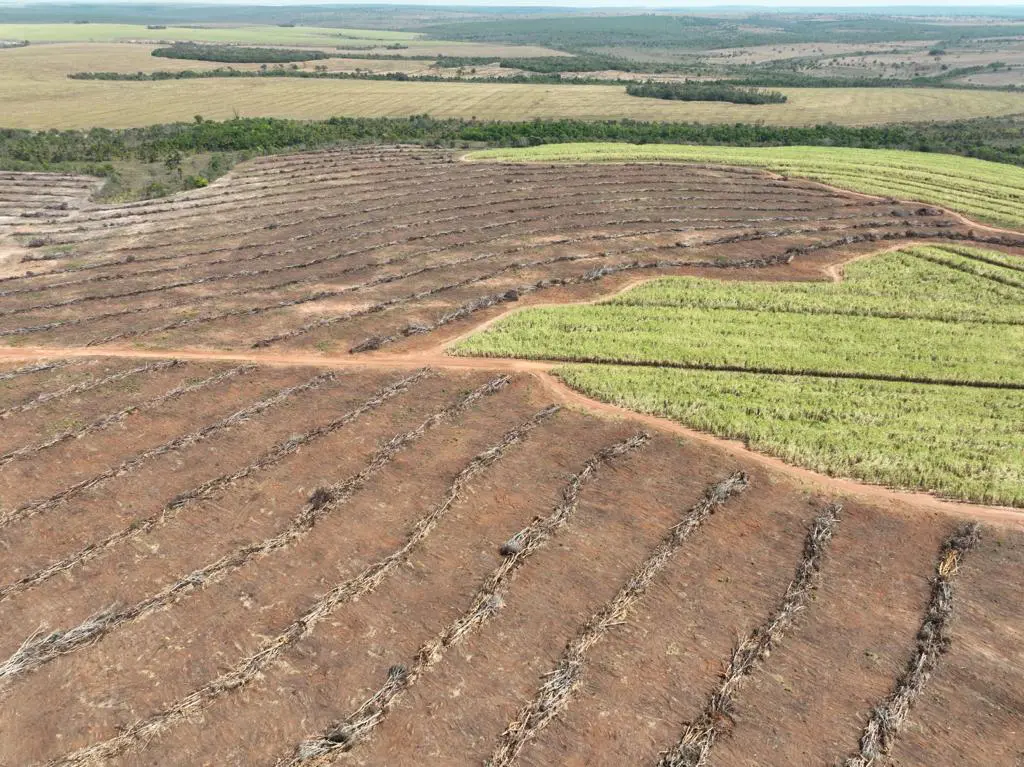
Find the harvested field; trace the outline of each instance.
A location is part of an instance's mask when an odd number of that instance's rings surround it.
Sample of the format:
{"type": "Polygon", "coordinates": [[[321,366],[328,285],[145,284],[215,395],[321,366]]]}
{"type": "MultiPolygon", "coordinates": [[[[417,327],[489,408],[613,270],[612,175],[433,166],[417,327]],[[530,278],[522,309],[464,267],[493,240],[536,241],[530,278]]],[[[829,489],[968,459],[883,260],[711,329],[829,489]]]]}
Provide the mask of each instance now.
{"type": "MultiPolygon", "coordinates": [[[[333,117],[405,117],[428,114],[433,117],[515,121],[533,119],[625,119],[732,124],[762,122],[772,125],[807,126],[829,123],[854,126],[962,119],[1020,114],[1024,109],[1024,93],[947,88],[782,88],[788,102],[774,105],[746,105],[717,102],[675,102],[629,96],[620,85],[518,84],[483,82],[408,82],[349,80],[220,78],[142,82],[70,80],[63,76],[5,78],[0,72],[0,98],[8,108],[4,127],[44,130],[53,129],[124,128],[191,120],[196,113],[213,120],[227,120],[235,116],[322,119],[333,117]],[[59,114],[47,106],[56,100],[62,105],[59,114]]],[[[472,48],[473,43],[453,44],[434,44],[421,55],[498,55],[472,48]]]]}
{"type": "MultiPolygon", "coordinates": [[[[13,256],[0,273],[0,638],[0,765],[464,765],[704,764],[687,745],[696,742],[710,765],[835,764],[858,754],[875,707],[910,700],[885,746],[905,762],[953,767],[982,752],[996,762],[1017,750],[1024,704],[1010,670],[1023,620],[1015,600],[1024,526],[1014,514],[804,475],[732,446],[627,413],[613,417],[549,377],[550,363],[446,357],[443,348],[514,305],[593,299],[648,277],[679,275],[804,283],[827,277],[837,264],[880,247],[985,240],[999,251],[976,269],[1014,273],[1023,241],[943,213],[738,168],[657,165],[564,167],[460,163],[447,151],[405,147],[368,147],[256,160],[207,188],[158,201],[104,207],[84,201],[9,225],[13,256]],[[965,516],[983,521],[976,546],[951,549],[948,543],[965,516]],[[930,680],[906,673],[926,648],[930,680]],[[932,624],[941,628],[930,645],[919,634],[932,624]],[[982,746],[961,724],[984,731],[982,746]]],[[[46,177],[6,175],[13,210],[29,210],[46,177]]],[[[1007,309],[964,300],[957,310],[1003,320],[1007,309]]]]}

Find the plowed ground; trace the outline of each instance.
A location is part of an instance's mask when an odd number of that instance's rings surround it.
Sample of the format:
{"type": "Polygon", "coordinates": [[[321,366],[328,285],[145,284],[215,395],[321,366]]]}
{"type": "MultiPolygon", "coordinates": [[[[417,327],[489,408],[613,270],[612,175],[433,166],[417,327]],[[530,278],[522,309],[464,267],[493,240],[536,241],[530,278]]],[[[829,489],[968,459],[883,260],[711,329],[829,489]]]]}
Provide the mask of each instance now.
{"type": "MultiPolygon", "coordinates": [[[[0,278],[0,594],[0,764],[247,765],[352,763],[370,765],[655,765],[707,708],[737,642],[770,621],[804,557],[807,529],[832,501],[844,506],[808,599],[739,689],[731,712],[715,720],[708,765],[832,765],[856,753],[871,710],[889,696],[917,648],[941,545],[974,509],[821,482],[717,444],[563,398],[541,366],[443,357],[442,345],[519,302],[584,300],[662,273],[774,279],[823,279],[835,265],[883,244],[965,238],[968,225],[939,211],[864,197],[739,169],[684,166],[557,167],[465,165],[443,150],[377,147],[259,160],[219,184],[178,198],[116,207],[90,206],[68,180],[2,175],[10,258],[0,278]],[[574,680],[542,715],[520,719],[574,639],[588,637],[574,680]],[[650,558],[712,489],[738,471],[747,482],[698,522],[669,556],[650,558]],[[27,216],[50,187],[79,201],[53,216],[27,216]],[[510,757],[500,749],[523,722],[528,734],[510,757]],[[599,620],[624,588],[629,609],[599,620]]],[[[957,561],[951,643],[894,745],[900,765],[1016,765],[1024,752],[1024,620],[1020,605],[1024,532],[1013,516],[991,514],[976,548],[957,561]]]]}

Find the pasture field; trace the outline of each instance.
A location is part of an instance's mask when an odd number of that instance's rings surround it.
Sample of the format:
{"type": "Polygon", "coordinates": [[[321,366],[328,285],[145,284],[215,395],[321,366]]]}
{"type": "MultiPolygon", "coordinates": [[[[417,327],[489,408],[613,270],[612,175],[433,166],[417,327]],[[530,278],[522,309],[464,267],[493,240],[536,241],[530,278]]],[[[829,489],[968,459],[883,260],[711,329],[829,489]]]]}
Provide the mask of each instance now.
{"type": "Polygon", "coordinates": [[[944,206],[984,221],[1024,228],[1024,168],[970,158],[893,150],[811,147],[747,148],[673,145],[590,144],[556,144],[520,149],[491,149],[468,154],[467,159],[510,162],[699,162],[764,167],[781,174],[808,178],[866,194],[918,200],[944,206]]]}
{"type": "Polygon", "coordinates": [[[673,417],[689,426],[746,442],[753,447],[819,471],[897,486],[934,490],[968,500],[1024,505],[1020,491],[1024,471],[1024,259],[992,251],[936,245],[911,248],[854,262],[841,283],[736,283],[697,278],[667,278],[643,285],[601,305],[539,308],[515,313],[455,347],[455,353],[613,364],[562,369],[565,380],[590,395],[649,412],[673,417]],[[619,366],[613,363],[638,364],[652,371],[619,366]]]}
{"type": "MultiPolygon", "coordinates": [[[[855,126],[1006,115],[1024,112],[1024,93],[948,89],[806,88],[782,89],[789,101],[776,105],[744,105],[715,102],[672,102],[628,96],[623,85],[558,85],[455,82],[398,82],[283,80],[223,80],[147,82],[111,82],[68,80],[63,69],[70,61],[64,48],[57,54],[60,64],[39,63],[37,72],[25,65],[43,54],[26,48],[0,51],[0,61],[16,61],[14,68],[0,67],[0,99],[5,104],[4,128],[60,129],[102,127],[120,128],[188,120],[198,113],[208,119],[228,119],[235,115],[310,119],[343,116],[359,117],[420,115],[507,120],[542,118],[624,119],[709,122],[713,123],[762,122],[772,125],[809,125],[830,123],[855,126]]],[[[177,69],[197,68],[198,62],[173,62],[177,69]]],[[[144,70],[167,66],[148,64],[135,67],[144,70]]],[[[446,52],[478,56],[468,50],[446,52]]]]}
{"type": "MultiPolygon", "coordinates": [[[[879,747],[907,765],[1011,764],[1024,717],[1024,665],[1017,662],[1024,590],[1024,525],[1017,511],[955,504],[801,472],[668,422],[616,411],[578,394],[548,374],[551,365],[445,355],[445,348],[509,306],[591,299],[642,278],[761,280],[779,305],[828,306],[811,286],[855,256],[899,245],[931,258],[899,257],[929,288],[928,276],[948,269],[961,290],[935,291],[921,316],[899,321],[950,325],[967,315],[986,327],[1013,330],[1010,293],[1024,238],[1003,233],[976,233],[954,216],[922,214],[920,204],[868,199],[752,168],[464,163],[454,151],[380,144],[265,157],[238,166],[211,185],[169,199],[98,205],[88,198],[98,181],[76,175],[0,172],[0,764],[93,767],[116,765],[696,765],[689,743],[719,764],[864,764],[879,747]]],[[[965,389],[972,395],[959,437],[1012,428],[1019,408],[980,388],[893,384],[895,392],[965,389]]],[[[872,258],[849,265],[850,285],[817,282],[856,311],[871,313],[900,264],[872,273],[872,258]]],[[[858,380],[859,403],[924,424],[953,409],[952,399],[935,400],[932,412],[893,413],[910,402],[858,380]]],[[[647,298],[669,313],[686,307],[686,292],[655,282],[647,298]]],[[[829,413],[829,403],[805,389],[800,412],[829,413]]],[[[1011,473],[983,487],[1000,499],[1015,481],[1011,473]]],[[[942,462],[920,481],[952,482],[942,462]]],[[[962,448],[945,441],[943,460],[960,460],[962,448]]],[[[983,470],[958,480],[974,494],[983,470]]],[[[838,322],[876,317],[806,313],[838,322]]],[[[1019,434],[1004,433],[1003,451],[1019,444],[1019,434]]],[[[716,280],[705,303],[724,300],[716,280]]]]}
{"type": "Polygon", "coordinates": [[[0,40],[27,40],[31,43],[84,42],[102,43],[165,40],[284,45],[333,46],[346,45],[351,41],[353,45],[410,43],[421,38],[420,34],[385,30],[303,27],[284,27],[265,25],[250,25],[168,26],[162,29],[149,29],[144,25],[92,23],[82,24],[22,24],[0,23],[0,40]]]}

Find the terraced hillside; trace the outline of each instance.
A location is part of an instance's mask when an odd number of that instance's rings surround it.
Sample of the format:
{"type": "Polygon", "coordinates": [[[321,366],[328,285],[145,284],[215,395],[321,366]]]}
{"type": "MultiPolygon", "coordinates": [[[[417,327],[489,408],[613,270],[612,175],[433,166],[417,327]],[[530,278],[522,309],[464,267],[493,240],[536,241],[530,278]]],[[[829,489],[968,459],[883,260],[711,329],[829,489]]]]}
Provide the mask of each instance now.
{"type": "MultiPolygon", "coordinates": [[[[1019,594],[1024,585],[1024,533],[1016,511],[953,504],[809,475],[661,421],[602,409],[548,377],[544,363],[446,357],[442,347],[515,303],[588,299],[649,276],[680,274],[752,279],[818,280],[832,265],[885,244],[967,240],[969,226],[937,209],[871,199],[745,169],[690,166],[468,166],[442,150],[377,147],[259,160],[211,187],[169,200],[80,210],[18,222],[0,278],[0,510],[0,763],[71,765],[321,764],[668,765],[880,764],[883,751],[905,765],[1011,764],[1024,749],[1019,594]]],[[[1024,244],[1016,236],[975,227],[970,237],[1012,250],[1024,244]]]]}

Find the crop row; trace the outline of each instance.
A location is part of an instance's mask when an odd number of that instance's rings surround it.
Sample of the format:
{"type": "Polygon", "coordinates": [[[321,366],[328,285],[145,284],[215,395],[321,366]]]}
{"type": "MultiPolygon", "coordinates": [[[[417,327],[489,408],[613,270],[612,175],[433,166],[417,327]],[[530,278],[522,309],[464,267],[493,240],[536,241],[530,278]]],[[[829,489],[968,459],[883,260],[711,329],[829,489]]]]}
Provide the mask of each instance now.
{"type": "MultiPolygon", "coordinates": [[[[917,257],[917,253],[954,252],[942,246],[931,248],[910,248],[878,254],[845,266],[845,279],[835,284],[786,282],[773,283],[723,282],[701,278],[667,278],[647,283],[615,298],[610,303],[627,306],[655,306],[868,316],[891,318],[1024,324],[1024,299],[1014,290],[990,283],[971,274],[955,273],[917,257]]],[[[995,251],[976,251],[984,258],[995,259],[1003,255],[995,251]]]]}
{"type": "Polygon", "coordinates": [[[856,191],[895,197],[908,197],[946,206],[994,222],[1018,226],[1024,225],[1019,203],[1024,197],[1024,170],[971,158],[889,150],[807,147],[750,148],[605,144],[562,144],[519,150],[489,150],[472,155],[475,159],[511,161],[641,161],[645,160],[706,161],[766,167],[780,172],[831,182],[856,191]],[[972,190],[964,196],[962,189],[972,190]]]}

